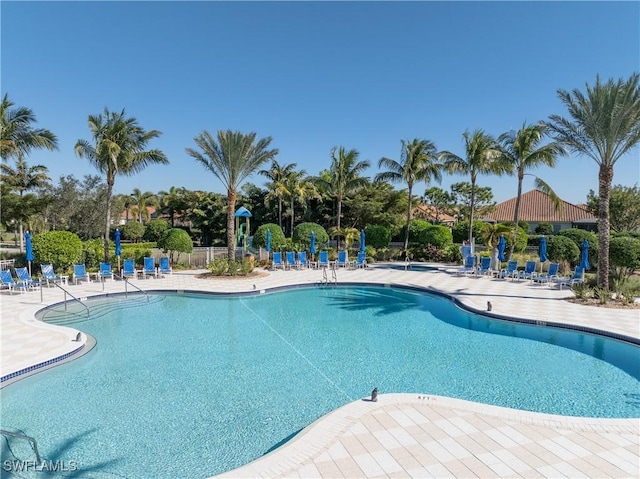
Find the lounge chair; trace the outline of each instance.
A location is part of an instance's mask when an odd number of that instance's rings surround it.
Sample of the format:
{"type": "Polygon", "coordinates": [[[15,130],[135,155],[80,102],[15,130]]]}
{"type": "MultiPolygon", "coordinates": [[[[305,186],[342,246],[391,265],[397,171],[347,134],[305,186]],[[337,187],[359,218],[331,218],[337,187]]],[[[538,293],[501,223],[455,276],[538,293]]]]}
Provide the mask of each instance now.
{"type": "Polygon", "coordinates": [[[132,278],[137,279],[138,273],[135,268],[135,259],[125,259],[123,263],[122,277],[123,279],[132,278]]]}
{"type": "Polygon", "coordinates": [[[576,284],[582,283],[584,280],[584,269],[577,265],[574,270],[573,276],[570,278],[559,278],[557,281],[561,290],[564,285],[572,286],[576,284]]]}
{"type": "Polygon", "coordinates": [[[26,267],[15,268],[16,275],[21,282],[24,282],[29,289],[34,289],[40,286],[40,281],[33,280],[26,267]]]}
{"type": "Polygon", "coordinates": [[[166,256],[160,258],[159,262],[159,266],[158,270],[159,274],[163,275],[167,274],[172,275],[172,269],[170,265],[170,258],[166,256]]]}
{"type": "Polygon", "coordinates": [[[477,272],[478,275],[489,275],[492,271],[490,267],[491,265],[491,258],[489,257],[484,256],[480,258],[480,265],[477,272]]]}
{"type": "Polygon", "coordinates": [[[299,268],[295,258],[295,252],[291,251],[289,251],[285,253],[286,264],[285,269],[287,266],[290,270],[293,267],[299,268]]]}
{"type": "Polygon", "coordinates": [[[315,263],[308,261],[305,250],[297,253],[297,261],[298,267],[304,267],[309,268],[316,265],[315,264],[315,263]]]}
{"type": "Polygon", "coordinates": [[[536,261],[530,260],[525,263],[525,269],[517,274],[517,279],[526,279],[533,280],[534,274],[535,276],[536,261]]]}
{"type": "Polygon", "coordinates": [[[476,259],[474,255],[470,255],[470,256],[465,257],[464,263],[463,265],[457,272],[458,275],[465,274],[475,274],[476,269],[475,266],[476,259]]]}
{"type": "Polygon", "coordinates": [[[82,280],[89,282],[90,278],[86,270],[85,264],[75,264],[74,267],[73,277],[74,283],[75,284],[77,285],[79,281],[84,281],[82,280]]]}
{"type": "Polygon", "coordinates": [[[145,278],[149,276],[154,276],[152,277],[157,278],[157,270],[155,264],[154,258],[152,257],[144,257],[143,269],[140,273],[144,276],[142,277],[145,278]]]}
{"type": "Polygon", "coordinates": [[[336,266],[339,267],[345,267],[345,268],[349,266],[348,254],[348,250],[342,250],[338,252],[338,257],[336,261],[336,266]]]}
{"type": "Polygon", "coordinates": [[[280,268],[284,270],[285,265],[284,264],[282,260],[282,253],[280,252],[274,252],[273,254],[272,265],[272,269],[276,269],[280,268]]]}
{"type": "Polygon", "coordinates": [[[517,270],[518,264],[517,260],[511,260],[507,262],[507,267],[499,272],[499,277],[502,278],[515,278],[517,275],[517,270]]]}
{"type": "Polygon", "coordinates": [[[541,283],[547,283],[551,284],[552,281],[556,281],[559,279],[558,274],[559,267],[559,263],[550,263],[548,271],[544,274],[534,276],[533,281],[541,283]]]}
{"type": "Polygon", "coordinates": [[[67,276],[59,276],[55,274],[54,269],[52,264],[41,264],[41,270],[43,278],[46,282],[48,286],[52,283],[58,283],[67,284],[67,276]]]}
{"type": "Polygon", "coordinates": [[[109,278],[114,279],[114,274],[110,263],[101,262],[99,271],[97,274],[97,279],[102,280],[109,278]]]}
{"type": "Polygon", "coordinates": [[[367,264],[366,259],[366,253],[361,251],[362,252],[358,252],[357,258],[353,265],[357,268],[365,268],[367,264]]]}
{"type": "Polygon", "coordinates": [[[317,263],[318,267],[325,267],[325,268],[330,266],[330,263],[328,257],[328,251],[320,251],[319,254],[318,261],[317,263]]]}
{"type": "Polygon", "coordinates": [[[16,282],[11,274],[10,270],[0,270],[0,282],[2,287],[8,289],[10,293],[14,293],[12,292],[17,290],[16,289],[21,287],[25,293],[27,286],[23,281],[16,282]]]}

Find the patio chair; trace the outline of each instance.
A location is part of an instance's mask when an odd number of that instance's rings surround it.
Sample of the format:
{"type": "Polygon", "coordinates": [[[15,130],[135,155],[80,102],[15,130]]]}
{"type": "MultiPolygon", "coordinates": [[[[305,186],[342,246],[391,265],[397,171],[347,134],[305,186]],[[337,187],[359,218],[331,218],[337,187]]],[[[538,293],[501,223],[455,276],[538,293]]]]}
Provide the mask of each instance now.
{"type": "Polygon", "coordinates": [[[510,260],[507,264],[506,268],[500,271],[498,275],[501,278],[506,278],[508,277],[514,279],[517,275],[517,270],[518,264],[517,260],[510,260]]]}
{"type": "Polygon", "coordinates": [[[290,269],[293,267],[299,268],[295,258],[295,252],[291,251],[289,251],[285,253],[285,258],[286,262],[285,269],[288,267],[290,269]]]}
{"type": "Polygon", "coordinates": [[[159,263],[158,273],[162,275],[166,275],[167,274],[172,275],[172,269],[170,265],[170,258],[166,256],[160,258],[159,263]]]}
{"type": "Polygon", "coordinates": [[[490,267],[491,265],[491,258],[489,257],[484,256],[480,258],[480,264],[477,273],[479,275],[489,275],[492,271],[490,267]]]}
{"type": "Polygon", "coordinates": [[[517,277],[518,280],[522,279],[526,279],[533,280],[534,274],[535,276],[536,261],[532,260],[528,260],[525,264],[525,268],[524,271],[522,271],[518,272],[517,277]]]}
{"type": "Polygon", "coordinates": [[[342,250],[338,252],[338,257],[336,261],[336,266],[339,267],[345,267],[345,268],[349,266],[348,254],[348,250],[342,250]]]}
{"type": "Polygon", "coordinates": [[[330,263],[328,257],[328,251],[320,251],[319,254],[318,261],[317,263],[318,267],[325,267],[325,268],[330,266],[330,263]]]}
{"type": "Polygon", "coordinates": [[[8,289],[10,293],[12,293],[21,287],[25,293],[27,286],[23,281],[16,282],[11,274],[10,270],[0,270],[0,281],[2,288],[8,289]]]}
{"type": "Polygon", "coordinates": [[[114,279],[114,274],[110,263],[101,262],[99,271],[97,274],[97,279],[102,280],[109,278],[114,279]]]}
{"type": "Polygon", "coordinates": [[[73,280],[76,285],[81,281],[85,281],[89,282],[90,280],[89,276],[86,270],[85,264],[74,264],[73,280]]]}
{"type": "Polygon", "coordinates": [[[359,251],[361,252],[358,252],[357,258],[353,265],[354,265],[355,268],[364,268],[367,266],[366,259],[366,252],[359,251]]]}
{"type": "Polygon", "coordinates": [[[59,276],[55,274],[54,269],[52,264],[41,264],[41,270],[43,277],[44,281],[46,281],[48,287],[52,283],[59,283],[66,284],[67,276],[59,276]]]}
{"type": "Polygon", "coordinates": [[[157,270],[155,264],[154,257],[144,257],[143,265],[143,269],[141,273],[144,279],[145,277],[152,276],[157,279],[157,270]]]}
{"type": "Polygon", "coordinates": [[[272,269],[276,269],[280,268],[284,270],[285,265],[284,264],[282,258],[282,253],[280,252],[275,252],[273,253],[272,264],[272,269]]]}
{"type": "Polygon", "coordinates": [[[315,265],[315,263],[308,261],[306,253],[306,251],[299,251],[297,255],[297,261],[298,267],[303,267],[310,268],[315,265]]]}
{"type": "Polygon", "coordinates": [[[132,278],[137,279],[138,273],[135,268],[135,259],[125,259],[123,263],[122,277],[123,279],[132,278]]]}
{"type": "Polygon", "coordinates": [[[465,274],[475,274],[476,269],[475,267],[476,259],[474,255],[470,255],[465,257],[464,263],[462,267],[458,269],[457,273],[458,275],[465,274]]]}
{"type": "Polygon", "coordinates": [[[559,263],[550,263],[548,271],[545,273],[534,276],[533,281],[541,283],[547,283],[551,284],[552,281],[556,281],[559,279],[558,274],[559,267],[559,263]]]}
{"type": "Polygon", "coordinates": [[[584,280],[584,269],[579,266],[576,266],[573,273],[572,277],[568,278],[559,278],[557,281],[561,290],[563,286],[569,285],[567,286],[572,286],[576,284],[582,283],[584,280]]]}
{"type": "Polygon", "coordinates": [[[28,288],[32,290],[40,286],[40,281],[34,280],[32,278],[28,271],[27,267],[20,267],[15,269],[16,275],[20,281],[25,283],[28,288]]]}

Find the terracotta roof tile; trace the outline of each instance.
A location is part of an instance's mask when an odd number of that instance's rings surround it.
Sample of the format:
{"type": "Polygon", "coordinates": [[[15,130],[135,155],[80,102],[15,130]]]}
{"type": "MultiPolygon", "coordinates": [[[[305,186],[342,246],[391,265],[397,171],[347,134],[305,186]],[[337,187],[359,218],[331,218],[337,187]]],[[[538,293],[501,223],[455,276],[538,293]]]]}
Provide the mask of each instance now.
{"type": "MultiPolygon", "coordinates": [[[[588,212],[585,208],[574,205],[562,200],[562,208],[558,211],[555,210],[553,203],[548,195],[538,190],[532,190],[521,195],[521,199],[519,216],[520,220],[532,222],[568,223],[587,219],[590,220],[596,220],[595,216],[588,212]]],[[[488,218],[501,222],[508,221],[513,221],[515,208],[516,198],[513,198],[504,202],[497,204],[495,211],[487,215],[488,218]]]]}

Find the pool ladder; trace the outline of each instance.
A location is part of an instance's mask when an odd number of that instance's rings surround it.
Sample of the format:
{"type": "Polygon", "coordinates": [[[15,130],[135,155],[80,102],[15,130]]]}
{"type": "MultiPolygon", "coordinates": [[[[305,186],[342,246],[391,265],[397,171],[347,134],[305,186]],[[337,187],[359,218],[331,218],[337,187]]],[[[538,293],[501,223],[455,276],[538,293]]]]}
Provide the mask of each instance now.
{"type": "MultiPolygon", "coordinates": [[[[329,281],[327,272],[327,268],[323,268],[323,276],[321,281],[320,282],[321,285],[325,285],[325,286],[329,285],[329,281]]],[[[337,275],[335,267],[331,267],[331,283],[335,284],[336,286],[338,281],[337,279],[337,275]]]]}
{"type": "Polygon", "coordinates": [[[37,442],[34,438],[21,433],[12,432],[7,430],[1,429],[0,434],[9,437],[25,440],[30,443],[31,447],[34,452],[36,456],[37,464],[39,465],[43,462],[38,450],[37,442]]]}

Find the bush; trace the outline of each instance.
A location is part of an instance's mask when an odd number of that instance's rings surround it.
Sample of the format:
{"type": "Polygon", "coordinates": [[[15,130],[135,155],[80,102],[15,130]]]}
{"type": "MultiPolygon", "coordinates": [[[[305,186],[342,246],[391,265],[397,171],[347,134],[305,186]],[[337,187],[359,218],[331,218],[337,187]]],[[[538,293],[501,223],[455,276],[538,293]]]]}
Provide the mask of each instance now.
{"type": "Polygon", "coordinates": [[[622,231],[617,233],[613,233],[612,236],[619,237],[630,237],[638,239],[640,239],[640,231],[622,231]]]}
{"type": "Polygon", "coordinates": [[[279,225],[271,223],[260,225],[253,236],[253,243],[254,247],[266,247],[266,238],[267,230],[271,230],[271,250],[276,251],[281,250],[285,244],[285,236],[279,225]]]}
{"type": "Polygon", "coordinates": [[[164,251],[169,253],[171,262],[174,262],[174,253],[191,253],[193,250],[193,241],[185,230],[177,228],[171,228],[164,233],[162,237],[158,242],[158,247],[164,251]]]}
{"type": "Polygon", "coordinates": [[[70,271],[73,264],[76,264],[82,261],[83,253],[83,244],[77,234],[66,231],[51,231],[45,233],[32,235],[32,244],[36,264],[52,264],[59,274],[70,271]]]}
{"type": "MultiPolygon", "coordinates": [[[[412,219],[409,224],[409,243],[416,243],[422,245],[426,244],[425,237],[426,231],[433,225],[426,220],[412,219]]],[[[403,240],[404,238],[405,230],[403,230],[403,240]]]]}
{"type": "MultiPolygon", "coordinates": [[[[528,241],[528,236],[523,228],[518,227],[514,251],[520,253],[525,251],[528,241]]],[[[506,243],[505,251],[509,251],[511,242],[510,235],[505,235],[506,243]]],[[[511,224],[513,225],[513,221],[511,224]]]]}
{"type": "Polygon", "coordinates": [[[463,259],[461,251],[459,247],[454,244],[452,244],[445,247],[442,252],[442,261],[453,263],[461,263],[463,259]]]}
{"type": "Polygon", "coordinates": [[[580,250],[573,240],[565,236],[556,235],[549,238],[547,242],[547,255],[550,261],[557,262],[566,261],[570,263],[575,263],[578,259],[580,255],[580,250]]]}
{"type": "Polygon", "coordinates": [[[425,239],[425,244],[434,246],[439,249],[443,249],[448,245],[453,243],[453,237],[451,232],[449,228],[445,226],[439,225],[433,225],[427,229],[424,233],[425,239]]]}
{"type": "Polygon", "coordinates": [[[83,243],[83,256],[86,267],[91,269],[99,267],[100,262],[104,260],[104,247],[103,243],[101,239],[92,239],[94,240],[89,240],[83,243]]]}
{"type": "Polygon", "coordinates": [[[614,278],[624,281],[630,277],[636,270],[640,269],[640,239],[636,239],[631,237],[618,236],[610,239],[609,254],[610,268],[614,278]]]}
{"type": "Polygon", "coordinates": [[[570,238],[578,247],[580,249],[585,238],[589,244],[589,261],[593,264],[597,264],[598,240],[596,233],[576,228],[572,228],[559,231],[558,235],[570,238]]]}
{"type": "MultiPolygon", "coordinates": [[[[456,243],[461,243],[468,239],[469,222],[465,220],[466,221],[461,221],[454,226],[452,230],[453,241],[456,243]]],[[[478,220],[474,220],[473,225],[474,235],[476,238],[476,244],[482,244],[478,232],[484,228],[484,223],[478,220]]]]}
{"type": "Polygon", "coordinates": [[[143,236],[145,231],[145,227],[141,223],[134,221],[130,221],[123,225],[121,229],[121,234],[123,239],[136,242],[140,240],[143,236]]]}
{"type": "Polygon", "coordinates": [[[539,222],[534,231],[536,235],[553,235],[554,231],[554,228],[552,223],[546,222],[539,222]]]}
{"type": "Polygon", "coordinates": [[[159,241],[167,230],[170,229],[170,224],[166,220],[162,219],[155,219],[149,221],[146,226],[143,237],[146,241],[155,242],[159,241]]]}
{"type": "MultiPolygon", "coordinates": [[[[325,229],[321,225],[314,223],[307,222],[305,223],[301,223],[294,228],[293,235],[293,241],[301,246],[301,250],[308,250],[310,247],[310,237],[312,230],[315,234],[316,249],[320,249],[320,246],[325,244],[329,241],[329,237],[325,229]]],[[[272,232],[272,242],[273,240],[273,230],[272,232]]]]}
{"type": "Polygon", "coordinates": [[[365,236],[365,241],[368,252],[370,246],[377,249],[386,248],[389,244],[391,242],[392,234],[390,229],[384,226],[380,225],[369,225],[364,228],[365,236]]]}

